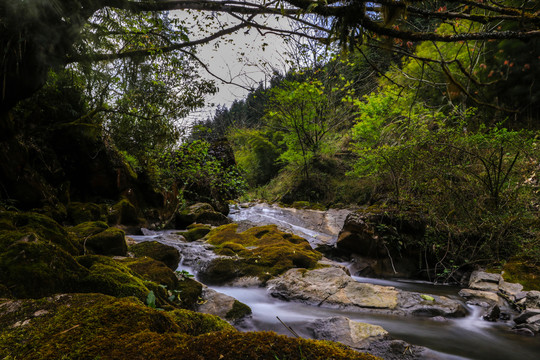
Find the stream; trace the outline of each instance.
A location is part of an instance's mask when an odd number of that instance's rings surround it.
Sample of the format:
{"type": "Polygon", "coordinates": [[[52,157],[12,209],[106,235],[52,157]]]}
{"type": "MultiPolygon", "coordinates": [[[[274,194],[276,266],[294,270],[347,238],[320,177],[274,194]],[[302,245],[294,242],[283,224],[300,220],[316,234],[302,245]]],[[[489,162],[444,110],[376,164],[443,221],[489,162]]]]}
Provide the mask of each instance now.
{"type": "MultiPolygon", "coordinates": [[[[280,322],[277,317],[302,336],[310,339],[311,335],[306,328],[307,323],[316,319],[338,316],[344,316],[357,321],[382,326],[393,338],[403,340],[411,344],[427,347],[432,350],[429,359],[464,359],[487,360],[507,359],[532,360],[540,359],[540,338],[523,336],[512,332],[509,324],[499,322],[494,323],[481,320],[482,308],[474,306],[466,305],[470,315],[463,318],[440,320],[411,316],[405,317],[318,307],[298,302],[287,302],[271,297],[265,288],[251,287],[211,286],[215,290],[229,295],[250,306],[253,312],[253,316],[236,326],[242,331],[273,331],[286,335],[291,335],[280,322]]],[[[314,246],[322,244],[331,244],[336,238],[346,216],[345,212],[338,210],[331,214],[320,211],[308,210],[282,209],[271,205],[259,204],[252,207],[232,209],[230,217],[234,222],[247,222],[251,225],[277,224],[281,229],[289,231],[306,238],[314,246]]],[[[352,276],[356,281],[365,282],[428,294],[443,295],[457,299],[461,299],[458,294],[459,288],[420,281],[377,279],[352,276]]],[[[192,243],[181,243],[172,231],[133,236],[136,242],[156,240],[177,247],[181,250],[192,243]]],[[[183,258],[178,270],[185,270],[196,275],[196,269],[191,266],[193,259],[183,258]]]]}

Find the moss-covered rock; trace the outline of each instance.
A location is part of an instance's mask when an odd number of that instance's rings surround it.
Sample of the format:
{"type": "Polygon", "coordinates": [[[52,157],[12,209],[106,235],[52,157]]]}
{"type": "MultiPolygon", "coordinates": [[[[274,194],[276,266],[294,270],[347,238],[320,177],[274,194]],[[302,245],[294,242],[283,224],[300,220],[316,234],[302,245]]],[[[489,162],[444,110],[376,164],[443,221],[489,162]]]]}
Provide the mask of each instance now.
{"type": "Polygon", "coordinates": [[[168,290],[177,289],[179,281],[174,272],[162,262],[148,257],[143,257],[141,258],[126,258],[119,261],[137,274],[142,278],[146,280],[152,281],[158,284],[167,286],[168,290]]]}
{"type": "Polygon", "coordinates": [[[252,312],[251,308],[247,305],[235,299],[232,309],[226,314],[225,318],[228,320],[234,321],[245,317],[248,315],[252,314],[252,312]]]}
{"type": "Polygon", "coordinates": [[[106,222],[100,221],[91,221],[89,222],[85,222],[69,228],[67,229],[71,232],[74,233],[78,240],[85,239],[97,234],[109,228],[106,222]]]}
{"type": "Polygon", "coordinates": [[[212,230],[206,237],[207,241],[216,247],[214,251],[218,254],[226,256],[212,260],[200,274],[206,282],[223,283],[238,277],[249,276],[255,276],[264,281],[282,273],[291,268],[314,268],[323,255],[312,249],[308,241],[298,236],[279,231],[275,225],[271,225],[252,228],[240,233],[236,232],[238,224],[230,224],[212,230]]]}
{"type": "Polygon", "coordinates": [[[139,257],[147,256],[156,260],[160,261],[164,263],[173,270],[176,270],[180,261],[180,254],[178,250],[174,247],[163,244],[156,241],[144,241],[129,247],[129,251],[139,257]]]}
{"type": "Polygon", "coordinates": [[[290,338],[269,332],[249,333],[238,332],[219,318],[185,310],[157,311],[132,298],[120,299],[98,294],[63,294],[53,298],[36,300],[0,300],[0,358],[7,359],[98,359],[194,360],[215,359],[233,360],[248,359],[354,359],[377,359],[371,356],[352,351],[334,343],[290,338]]]}
{"type": "Polygon", "coordinates": [[[78,286],[79,280],[87,274],[87,270],[82,267],[71,255],[53,244],[46,243],[38,239],[35,235],[31,234],[22,237],[0,253],[0,282],[7,286],[13,295],[20,298],[38,298],[60,292],[72,291],[78,286]]]}
{"type": "Polygon", "coordinates": [[[184,309],[176,309],[168,313],[179,327],[180,331],[189,335],[196,336],[210,332],[223,331],[235,331],[235,329],[227,322],[216,316],[188,310],[184,309]]]}
{"type": "Polygon", "coordinates": [[[195,241],[200,239],[207,235],[211,230],[211,226],[200,224],[193,224],[189,226],[188,227],[188,231],[178,233],[180,234],[189,242],[195,241]],[[192,225],[197,225],[195,226],[192,225]]]}
{"type": "MultiPolygon", "coordinates": [[[[49,243],[54,244],[71,254],[78,255],[80,250],[76,243],[69,233],[58,223],[46,215],[30,212],[0,212],[0,227],[6,230],[16,230],[21,234],[29,235],[34,234],[37,238],[49,243]]],[[[3,235],[10,237],[9,232],[2,232],[0,239],[0,251],[2,251],[3,247],[12,243],[11,241],[4,242],[2,239],[3,235]]]]}
{"type": "Polygon", "coordinates": [[[69,230],[74,233],[85,253],[90,254],[125,256],[127,253],[127,245],[125,239],[125,233],[120,229],[109,227],[105,222],[97,221],[95,222],[85,222],[71,228],[69,230]]]}
{"type": "Polygon", "coordinates": [[[95,292],[118,297],[133,296],[144,302],[150,290],[146,285],[142,278],[138,276],[125,265],[111,258],[97,255],[85,255],[77,258],[78,262],[90,271],[88,275],[81,279],[79,286],[79,292],[95,292]]]}
{"type": "Polygon", "coordinates": [[[87,239],[86,244],[87,248],[92,250],[95,254],[110,255],[125,256],[127,253],[127,245],[125,239],[125,234],[122,230],[115,228],[109,228],[104,230],[104,231],[92,236],[87,239]]]}
{"type": "Polygon", "coordinates": [[[4,302],[1,306],[0,322],[2,326],[0,333],[0,357],[4,358],[9,355],[10,359],[93,359],[97,358],[118,359],[175,359],[174,354],[180,352],[187,335],[176,323],[180,318],[188,322],[188,316],[175,315],[171,316],[164,312],[154,310],[131,298],[118,299],[103,295],[94,294],[57,296],[53,299],[46,299],[35,301],[4,302]]]}
{"type": "Polygon", "coordinates": [[[138,216],[138,212],[135,206],[128,200],[124,198],[111,207],[108,218],[110,224],[114,224],[133,225],[137,225],[141,223],[141,221],[138,216]]]}
{"type": "Polygon", "coordinates": [[[75,261],[73,255],[80,254],[71,236],[57,223],[45,215],[30,213],[0,212],[0,218],[3,229],[0,233],[0,282],[9,289],[13,296],[24,298],[36,298],[50,295],[59,292],[72,291],[77,285],[79,279],[87,274],[87,270],[75,261]]]}
{"type": "Polygon", "coordinates": [[[202,289],[203,288],[202,284],[195,280],[186,277],[182,277],[178,283],[175,289],[179,291],[179,302],[181,307],[187,309],[195,309],[197,302],[201,299],[202,289]]]}
{"type": "Polygon", "coordinates": [[[71,223],[76,224],[92,221],[107,221],[107,209],[105,205],[100,205],[93,203],[70,202],[67,207],[67,215],[68,219],[71,223]]]}

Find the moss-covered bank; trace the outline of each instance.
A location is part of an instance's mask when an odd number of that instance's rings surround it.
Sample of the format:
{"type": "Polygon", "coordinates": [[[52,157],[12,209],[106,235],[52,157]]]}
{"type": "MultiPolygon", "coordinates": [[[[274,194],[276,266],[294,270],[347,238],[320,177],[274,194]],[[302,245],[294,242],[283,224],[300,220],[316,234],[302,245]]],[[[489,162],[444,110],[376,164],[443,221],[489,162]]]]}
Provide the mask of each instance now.
{"type": "Polygon", "coordinates": [[[0,358],[7,359],[125,359],[195,360],[286,359],[337,359],[378,359],[372,356],[355,352],[335,343],[290,338],[269,332],[243,333],[235,331],[229,324],[214,316],[195,313],[187,310],[159,311],[150,308],[133,298],[117,298],[96,294],[67,294],[39,300],[0,300],[0,358]]]}

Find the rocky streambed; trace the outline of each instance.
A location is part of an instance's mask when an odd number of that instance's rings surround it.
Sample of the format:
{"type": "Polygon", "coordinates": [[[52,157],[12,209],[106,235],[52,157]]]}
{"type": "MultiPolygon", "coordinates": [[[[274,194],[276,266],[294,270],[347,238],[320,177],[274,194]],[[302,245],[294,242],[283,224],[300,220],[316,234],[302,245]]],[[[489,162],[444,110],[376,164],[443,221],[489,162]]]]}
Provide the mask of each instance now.
{"type": "Polygon", "coordinates": [[[244,330],[272,330],[285,335],[338,341],[357,349],[364,350],[387,359],[415,358],[420,359],[536,359],[540,351],[540,343],[537,337],[529,337],[518,334],[512,328],[534,335],[539,305],[534,302],[535,292],[523,292],[498,278],[497,285],[480,272],[471,278],[471,287],[460,292],[456,288],[420,282],[386,280],[365,282],[363,278],[351,276],[349,269],[355,270],[354,264],[337,263],[317,255],[302,238],[287,234],[293,232],[308,239],[312,246],[331,246],[335,241],[346,216],[339,212],[337,216],[311,210],[281,209],[263,204],[253,207],[233,209],[231,219],[240,223],[226,226],[220,230],[205,231],[202,239],[195,240],[190,234],[189,241],[175,231],[154,233],[148,231],[145,236],[133,237],[137,243],[156,240],[178,248],[182,256],[179,270],[193,273],[210,286],[202,293],[199,311],[222,315],[232,310],[236,300],[251,307],[251,315],[235,321],[235,327],[244,330]],[[519,302],[529,308],[520,314],[509,305],[519,302]],[[507,299],[507,289],[512,289],[513,293],[507,299]],[[228,273],[225,278],[215,276],[222,273],[228,273]],[[266,225],[276,221],[279,227],[266,225]],[[219,310],[220,304],[229,304],[219,310]],[[264,225],[254,229],[253,225],[264,225]]]}

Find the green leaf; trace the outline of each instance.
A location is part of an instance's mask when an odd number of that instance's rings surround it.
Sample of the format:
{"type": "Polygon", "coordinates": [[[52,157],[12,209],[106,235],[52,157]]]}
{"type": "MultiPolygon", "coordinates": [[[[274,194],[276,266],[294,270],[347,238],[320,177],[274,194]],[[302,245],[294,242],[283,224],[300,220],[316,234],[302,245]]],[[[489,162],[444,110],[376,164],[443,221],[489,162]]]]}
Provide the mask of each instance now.
{"type": "Polygon", "coordinates": [[[155,309],[156,307],[156,299],[155,295],[153,291],[150,291],[148,295],[147,296],[146,300],[146,304],[151,308],[155,309]]]}

